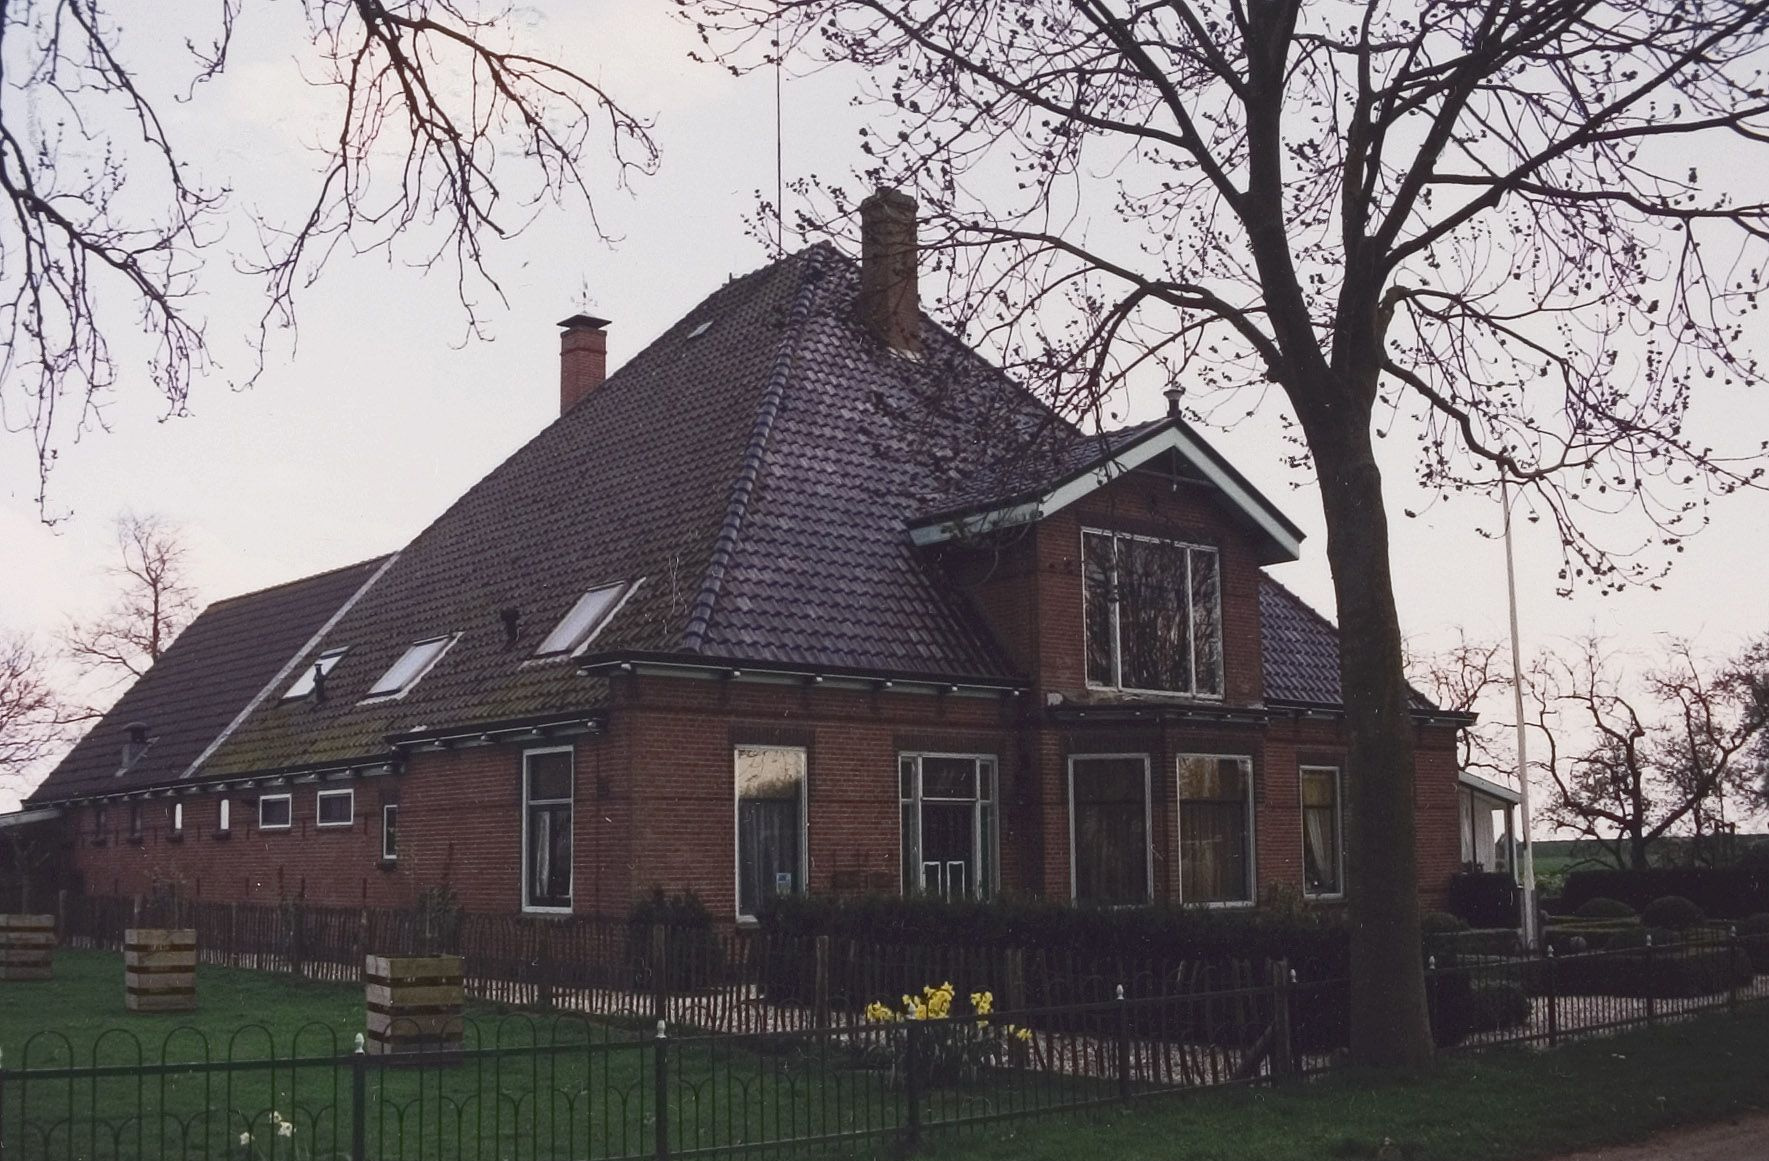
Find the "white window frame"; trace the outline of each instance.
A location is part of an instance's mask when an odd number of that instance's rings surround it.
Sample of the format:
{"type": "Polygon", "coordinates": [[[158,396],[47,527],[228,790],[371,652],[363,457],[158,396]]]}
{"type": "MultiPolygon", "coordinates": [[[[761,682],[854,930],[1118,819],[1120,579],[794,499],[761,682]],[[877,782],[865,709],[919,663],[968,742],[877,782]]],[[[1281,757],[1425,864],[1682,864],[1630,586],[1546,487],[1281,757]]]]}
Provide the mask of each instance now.
{"type": "Polygon", "coordinates": [[[1143,792],[1145,845],[1145,898],[1141,904],[1121,904],[1112,906],[1127,907],[1153,904],[1155,892],[1154,878],[1151,756],[1146,753],[1078,753],[1070,755],[1067,761],[1067,777],[1070,899],[1072,903],[1078,902],[1078,852],[1076,836],[1075,767],[1077,762],[1117,760],[1139,760],[1143,767],[1143,792]]]}
{"type": "Polygon", "coordinates": [[[572,745],[524,749],[521,753],[520,772],[521,825],[522,831],[521,863],[518,877],[519,901],[522,912],[530,914],[572,914],[574,907],[576,885],[575,864],[572,869],[571,891],[565,906],[533,905],[529,903],[530,840],[529,825],[530,808],[529,789],[529,760],[531,756],[555,753],[565,753],[571,756],[571,776],[569,782],[571,793],[572,858],[574,865],[577,853],[575,795],[576,784],[575,749],[572,745]]]}
{"type": "Polygon", "coordinates": [[[572,605],[537,646],[532,660],[539,661],[581,656],[620,612],[646,579],[642,577],[630,582],[618,582],[596,586],[584,592],[572,605]],[[544,645],[580,604],[594,594],[610,589],[619,590],[614,599],[602,616],[577,640],[559,649],[541,651],[544,645]]]}
{"type": "Polygon", "coordinates": [[[219,799],[217,833],[227,834],[231,832],[231,800],[224,796],[219,799]]]}
{"type": "Polygon", "coordinates": [[[389,852],[388,839],[390,833],[397,835],[399,803],[383,803],[381,814],[381,857],[383,861],[394,862],[398,861],[397,842],[389,852]],[[388,823],[390,817],[395,821],[391,831],[388,823]]]}
{"type": "Polygon", "coordinates": [[[809,759],[807,746],[751,745],[734,744],[732,748],[733,798],[734,911],[737,919],[752,923],[758,917],[742,912],[741,889],[742,867],[741,830],[740,818],[742,797],[737,778],[737,757],[739,750],[789,752],[800,754],[803,764],[803,777],[799,799],[799,831],[800,843],[798,876],[801,894],[808,893],[810,864],[808,824],[809,804],[809,759]]]}
{"type": "MultiPolygon", "coordinates": [[[[901,797],[901,772],[904,759],[913,759],[917,761],[913,801],[917,812],[917,881],[920,881],[920,814],[924,800],[922,792],[923,775],[921,761],[927,759],[960,759],[988,762],[990,824],[986,835],[977,835],[982,798],[973,798],[973,844],[978,859],[984,854],[986,842],[991,882],[986,885],[987,893],[978,893],[980,876],[973,875],[970,899],[989,900],[999,897],[1001,867],[999,841],[1001,822],[1000,783],[999,779],[1000,757],[995,753],[905,750],[897,752],[894,767],[898,789],[898,849],[900,861],[903,848],[903,805],[908,801],[901,797]]],[[[898,877],[899,894],[910,894],[901,873],[898,877]]],[[[936,802],[953,802],[962,800],[935,799],[936,802]]]]}
{"type": "Polygon", "coordinates": [[[411,651],[425,645],[444,642],[435,654],[401,686],[394,690],[367,693],[358,704],[364,704],[400,700],[418,685],[436,666],[460,638],[460,632],[427,637],[411,642],[406,648],[370,687],[371,691],[385,680],[388,673],[398,666],[411,651]]]}
{"type": "Polygon", "coordinates": [[[1083,677],[1088,688],[1118,692],[1219,702],[1226,698],[1227,674],[1226,628],[1222,615],[1222,595],[1223,589],[1222,554],[1219,547],[1182,540],[1085,526],[1081,529],[1080,556],[1082,579],[1082,614],[1081,621],[1083,677]],[[1214,693],[1197,691],[1196,644],[1195,632],[1188,632],[1189,664],[1193,687],[1192,691],[1148,689],[1123,685],[1123,652],[1120,619],[1121,602],[1111,602],[1111,617],[1114,642],[1113,669],[1114,683],[1096,683],[1087,672],[1087,627],[1086,538],[1090,535],[1104,536],[1118,540],[1134,540],[1187,549],[1186,586],[1188,597],[1188,627],[1192,624],[1190,598],[1193,588],[1191,551],[1208,552],[1217,562],[1217,578],[1214,617],[1218,635],[1222,690],[1214,693]]]}
{"type": "Polygon", "coordinates": [[[317,655],[310,664],[306,664],[285,692],[281,700],[287,701],[306,697],[312,693],[316,684],[314,678],[315,669],[318,668],[322,676],[328,676],[349,650],[347,646],[325,651],[317,655]]]}
{"type": "Polygon", "coordinates": [[[259,795],[257,802],[258,814],[258,831],[286,831],[292,829],[293,817],[292,794],[288,793],[259,795]],[[268,824],[264,821],[265,803],[279,800],[288,805],[288,820],[279,824],[268,824]]]}
{"type": "Polygon", "coordinates": [[[343,829],[352,827],[355,821],[354,788],[324,789],[317,791],[315,799],[316,815],[315,828],[334,829],[343,829]],[[324,804],[327,799],[335,799],[343,796],[349,804],[349,814],[344,822],[328,822],[324,820],[324,804]]]}
{"type": "Polygon", "coordinates": [[[1257,859],[1258,845],[1255,804],[1255,760],[1251,753],[1214,753],[1189,751],[1174,754],[1174,865],[1173,884],[1175,894],[1182,906],[1216,909],[1242,909],[1257,906],[1259,880],[1257,859]],[[1247,831],[1247,899],[1239,900],[1190,902],[1184,898],[1183,814],[1184,796],[1179,784],[1179,762],[1189,758],[1201,758],[1213,760],[1235,760],[1246,764],[1245,816],[1247,831]]]}
{"type": "Polygon", "coordinates": [[[1345,895],[1344,807],[1343,766],[1320,763],[1298,763],[1298,803],[1303,861],[1302,889],[1305,898],[1328,901],[1344,899],[1345,895]],[[1307,880],[1307,809],[1303,797],[1303,776],[1307,772],[1331,771],[1334,776],[1334,826],[1337,891],[1329,892],[1310,891],[1307,880]]]}
{"type": "Polygon", "coordinates": [[[171,818],[171,834],[182,835],[184,828],[184,803],[175,801],[172,805],[171,818]]]}

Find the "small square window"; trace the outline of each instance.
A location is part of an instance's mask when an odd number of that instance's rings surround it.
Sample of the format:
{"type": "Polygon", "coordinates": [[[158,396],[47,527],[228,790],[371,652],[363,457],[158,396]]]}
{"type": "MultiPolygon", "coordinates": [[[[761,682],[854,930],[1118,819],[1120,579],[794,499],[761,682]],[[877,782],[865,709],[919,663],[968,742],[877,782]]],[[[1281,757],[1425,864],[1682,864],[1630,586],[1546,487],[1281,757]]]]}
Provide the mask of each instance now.
{"type": "Polygon", "coordinates": [[[587,644],[610,619],[630,590],[626,584],[612,584],[593,589],[582,595],[537,648],[536,656],[544,656],[572,652],[587,644]]]}
{"type": "Polygon", "coordinates": [[[327,676],[347,652],[347,648],[337,648],[322,653],[311,662],[305,665],[302,671],[284,694],[284,700],[302,698],[312,694],[319,678],[327,676]]]}
{"type": "Polygon", "coordinates": [[[353,789],[319,791],[317,798],[317,826],[327,828],[351,826],[354,820],[354,806],[353,789]]]}
{"type": "Polygon", "coordinates": [[[401,696],[416,684],[436,663],[457,638],[458,635],[437,637],[420,641],[410,646],[392,666],[370,688],[365,699],[401,696]]]}
{"type": "Polygon", "coordinates": [[[261,796],[258,800],[259,821],[258,826],[260,830],[286,830],[292,826],[292,804],[291,795],[282,794],[261,796]]]}

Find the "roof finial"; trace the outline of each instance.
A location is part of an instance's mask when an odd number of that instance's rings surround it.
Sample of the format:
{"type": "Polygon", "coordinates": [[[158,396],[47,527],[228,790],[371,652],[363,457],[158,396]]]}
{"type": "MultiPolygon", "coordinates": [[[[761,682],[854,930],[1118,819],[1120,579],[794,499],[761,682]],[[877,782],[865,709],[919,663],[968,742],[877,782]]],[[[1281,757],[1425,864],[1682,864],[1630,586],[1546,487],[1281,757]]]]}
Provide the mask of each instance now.
{"type": "Polygon", "coordinates": [[[1177,384],[1170,384],[1163,392],[1168,404],[1167,414],[1171,417],[1179,418],[1181,401],[1184,393],[1184,388],[1177,384]]]}

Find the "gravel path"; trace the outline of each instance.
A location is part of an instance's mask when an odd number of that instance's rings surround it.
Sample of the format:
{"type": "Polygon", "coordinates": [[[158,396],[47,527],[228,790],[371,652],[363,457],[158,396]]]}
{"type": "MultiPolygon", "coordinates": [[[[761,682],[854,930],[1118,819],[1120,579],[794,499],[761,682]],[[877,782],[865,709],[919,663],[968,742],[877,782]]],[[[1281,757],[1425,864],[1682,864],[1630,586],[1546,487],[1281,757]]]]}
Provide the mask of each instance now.
{"type": "Polygon", "coordinates": [[[1561,1156],[1553,1161],[1760,1161],[1769,1155],[1769,1114],[1759,1113],[1738,1119],[1686,1129],[1675,1130],[1657,1135],[1645,1142],[1633,1145],[1599,1148],[1561,1156]]]}

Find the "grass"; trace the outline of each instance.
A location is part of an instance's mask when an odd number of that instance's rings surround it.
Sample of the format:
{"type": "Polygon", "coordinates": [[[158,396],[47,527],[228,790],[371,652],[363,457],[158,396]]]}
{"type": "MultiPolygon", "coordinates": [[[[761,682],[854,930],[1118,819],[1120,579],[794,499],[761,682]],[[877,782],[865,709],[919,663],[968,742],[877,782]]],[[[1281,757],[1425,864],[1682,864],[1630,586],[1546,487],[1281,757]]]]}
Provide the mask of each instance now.
{"type": "Polygon", "coordinates": [[[1734,1019],[1721,1016],[1576,1043],[1548,1052],[1509,1047],[1444,1059],[1425,1077],[1405,1079],[1345,1072],[1289,1089],[1245,1089],[1160,1099],[1089,1120],[998,1126],[986,1142],[948,1142],[934,1151],[939,1161],[1068,1160],[1078,1156],[1199,1161],[1317,1161],[1324,1158],[1394,1158],[1409,1161],[1528,1161],[1577,1149],[1642,1140],[1658,1130],[1769,1109],[1769,1010],[1750,1010],[1734,1019]]]}
{"type": "MultiPolygon", "coordinates": [[[[215,966],[199,967],[197,1013],[137,1014],[124,1012],[120,956],[63,949],[52,981],[0,985],[0,1045],[8,1069],[87,1068],[174,1062],[236,1062],[227,1068],[173,1067],[148,1076],[124,1067],[117,1076],[8,1078],[0,1102],[0,1153],[17,1161],[216,1157],[314,1159],[345,1155],[350,1146],[352,1067],[313,1059],[347,1054],[364,1021],[360,989],[215,966]],[[292,1138],[278,1138],[271,1112],[294,1123],[292,1138]]],[[[365,1067],[366,1150],[370,1157],[614,1158],[652,1155],[656,1132],[656,1049],[649,1031],[566,1016],[552,1018],[476,1006],[467,1010],[469,1050],[456,1068],[365,1067]]],[[[856,1132],[875,1134],[852,1148],[889,1153],[903,1108],[879,1031],[870,1045],[786,1037],[671,1037],[666,1091],[667,1127],[675,1149],[688,1149],[856,1132]]],[[[930,1086],[924,1101],[928,1121],[977,1111],[1062,1103],[1113,1091],[1096,1082],[992,1073],[988,1094],[930,1086]]]]}

